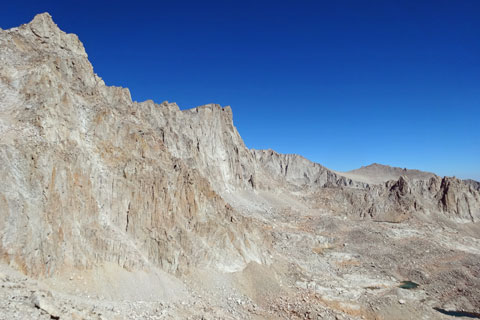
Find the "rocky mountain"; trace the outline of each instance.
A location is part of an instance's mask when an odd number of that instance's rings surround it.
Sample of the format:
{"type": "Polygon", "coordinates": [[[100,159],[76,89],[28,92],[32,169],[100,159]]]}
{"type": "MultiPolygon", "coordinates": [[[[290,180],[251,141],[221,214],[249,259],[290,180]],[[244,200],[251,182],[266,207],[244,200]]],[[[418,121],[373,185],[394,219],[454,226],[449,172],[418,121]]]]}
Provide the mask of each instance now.
{"type": "Polygon", "coordinates": [[[381,164],[373,163],[373,164],[366,166],[348,172],[340,173],[353,179],[367,182],[371,184],[380,184],[385,182],[389,180],[398,180],[402,175],[410,179],[419,180],[427,180],[435,176],[435,174],[428,172],[403,168],[393,167],[381,164]]]}
{"type": "Polygon", "coordinates": [[[475,180],[469,179],[468,179],[464,181],[466,184],[470,185],[475,189],[480,191],[480,182],[475,180]]]}
{"type": "MultiPolygon", "coordinates": [[[[148,275],[134,283],[147,286],[154,274],[159,284],[148,291],[158,293],[158,288],[175,287],[171,295],[194,304],[176,305],[169,317],[193,316],[199,312],[219,318],[313,317],[312,305],[318,305],[316,313],[339,318],[372,317],[383,312],[371,307],[380,297],[368,295],[354,303],[357,298],[332,291],[335,286],[349,287],[357,283],[356,294],[363,295],[370,280],[349,281],[333,271],[331,263],[364,265],[357,253],[340,251],[329,261],[318,259],[341,242],[371,238],[356,228],[356,221],[364,221],[366,230],[374,230],[378,223],[405,222],[405,229],[420,223],[422,232],[430,232],[427,226],[458,228],[473,240],[461,239],[465,254],[459,261],[462,278],[478,283],[478,266],[468,267],[480,249],[475,235],[480,217],[480,190],[476,183],[419,171],[388,167],[376,164],[345,173],[336,172],[296,155],[279,154],[271,150],[251,150],[246,147],[233,123],[232,108],[212,104],[182,111],[175,103],[133,102],[128,89],[108,86],[94,71],[82,44],[76,36],[60,30],[48,13],[36,16],[30,23],[0,32],[0,178],[0,256],[3,263],[28,276],[54,282],[56,287],[70,293],[79,286],[97,294],[103,290],[117,300],[119,285],[142,272],[148,275]],[[319,286],[321,267],[330,272],[329,285],[319,286]],[[298,302],[295,307],[284,307],[282,296],[298,302]],[[71,272],[84,274],[79,279],[91,278],[91,283],[77,282],[71,272]],[[99,289],[98,279],[111,283],[114,289],[99,289]],[[243,297],[234,306],[230,305],[232,294],[243,297]],[[209,298],[199,298],[201,291],[209,298]],[[224,301],[217,306],[210,301],[224,301]]],[[[434,303],[449,303],[469,309],[480,306],[478,286],[465,290],[467,299],[449,301],[458,296],[434,294],[434,303]]],[[[416,274],[402,269],[386,271],[396,258],[388,258],[382,267],[389,276],[380,287],[389,289],[401,273],[412,277],[416,274]]],[[[417,305],[408,314],[436,312],[417,305]]],[[[356,249],[372,259],[374,253],[364,246],[356,249]]],[[[381,243],[394,242],[393,231],[381,225],[393,238],[381,243]]],[[[146,291],[140,289],[137,297],[144,297],[146,291]]],[[[73,317],[71,311],[61,311],[69,317],[73,317]]],[[[412,256],[412,261],[425,258],[412,256]]]]}
{"type": "MultiPolygon", "coordinates": [[[[229,154],[240,138],[233,128],[229,111],[215,106],[200,107],[197,118],[192,112],[181,112],[175,104],[133,103],[127,89],[108,87],[94,73],[82,45],[76,36],[64,33],[55,25],[48,14],[38,16],[29,24],[2,33],[1,43],[2,47],[1,57],[2,97],[1,173],[4,183],[1,191],[2,251],[7,259],[29,274],[51,274],[66,266],[87,267],[98,262],[113,261],[124,267],[145,267],[152,263],[172,272],[201,260],[205,263],[214,261],[210,247],[214,243],[221,243],[226,250],[215,265],[228,269],[236,269],[251,261],[263,262],[262,253],[255,247],[264,240],[243,236],[248,234],[248,224],[212,189],[236,183],[234,163],[229,163],[229,154]],[[202,153],[207,140],[219,142],[202,153]],[[219,162],[215,168],[206,164],[219,162]]],[[[244,174],[239,164],[239,174],[244,174]]]]}

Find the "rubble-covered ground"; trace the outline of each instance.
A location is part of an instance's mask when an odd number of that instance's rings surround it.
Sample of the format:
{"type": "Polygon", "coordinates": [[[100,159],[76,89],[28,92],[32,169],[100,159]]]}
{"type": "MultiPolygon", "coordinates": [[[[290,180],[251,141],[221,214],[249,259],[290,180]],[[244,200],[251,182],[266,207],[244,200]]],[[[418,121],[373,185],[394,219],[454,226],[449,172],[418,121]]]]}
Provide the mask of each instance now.
{"type": "Polygon", "coordinates": [[[354,221],[326,214],[288,215],[283,211],[277,218],[273,212],[271,223],[263,226],[274,234],[274,247],[271,264],[267,266],[251,263],[241,272],[228,273],[206,270],[180,277],[184,290],[171,291],[173,297],[159,295],[152,289],[153,296],[123,297],[122,292],[139,290],[140,282],[124,283],[119,293],[114,290],[121,287],[118,283],[104,289],[105,296],[98,295],[99,289],[88,281],[93,276],[77,272],[69,278],[30,279],[3,264],[1,271],[0,308],[0,319],[46,319],[58,317],[68,319],[326,319],[449,319],[448,311],[458,311],[472,318],[479,317],[480,295],[480,239],[474,236],[476,231],[472,226],[444,225],[433,226],[420,220],[401,223],[374,222],[369,220],[354,221]],[[411,281],[419,285],[416,289],[400,289],[401,281],[411,281]]]}

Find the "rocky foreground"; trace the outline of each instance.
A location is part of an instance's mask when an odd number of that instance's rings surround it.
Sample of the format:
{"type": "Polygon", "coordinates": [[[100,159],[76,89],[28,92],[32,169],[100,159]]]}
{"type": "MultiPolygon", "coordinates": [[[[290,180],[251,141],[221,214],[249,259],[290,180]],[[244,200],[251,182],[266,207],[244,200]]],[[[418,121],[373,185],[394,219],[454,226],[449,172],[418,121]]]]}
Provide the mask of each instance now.
{"type": "Polygon", "coordinates": [[[480,183],[418,171],[396,168],[376,164],[345,173],[333,171],[300,156],[279,154],[271,150],[248,150],[233,124],[232,108],[212,104],[182,111],[175,103],[132,102],[128,89],[107,86],[93,70],[83,46],[75,35],[63,33],[46,13],[19,27],[0,31],[0,179],[0,319],[281,319],[448,319],[453,315],[480,318],[480,183]]]}

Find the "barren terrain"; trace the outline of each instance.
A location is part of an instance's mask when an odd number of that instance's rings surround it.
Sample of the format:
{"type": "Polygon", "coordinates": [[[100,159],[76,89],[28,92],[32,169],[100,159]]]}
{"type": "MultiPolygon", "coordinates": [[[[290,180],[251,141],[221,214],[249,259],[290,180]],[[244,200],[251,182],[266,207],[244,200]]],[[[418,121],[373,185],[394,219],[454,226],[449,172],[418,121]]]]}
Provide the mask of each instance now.
{"type": "Polygon", "coordinates": [[[94,72],[81,42],[75,35],[62,32],[47,13],[37,15],[30,23],[0,32],[0,178],[0,319],[425,319],[480,318],[480,183],[418,171],[375,164],[345,173],[333,171],[298,155],[279,154],[272,150],[248,150],[234,126],[232,108],[211,104],[183,111],[174,103],[133,102],[128,89],[108,86],[94,72]]]}

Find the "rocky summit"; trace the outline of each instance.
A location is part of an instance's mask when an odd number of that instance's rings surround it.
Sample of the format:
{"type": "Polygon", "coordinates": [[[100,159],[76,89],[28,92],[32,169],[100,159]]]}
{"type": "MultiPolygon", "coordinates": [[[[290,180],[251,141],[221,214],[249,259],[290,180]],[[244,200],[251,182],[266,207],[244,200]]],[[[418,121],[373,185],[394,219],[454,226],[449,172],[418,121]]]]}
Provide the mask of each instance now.
{"type": "Polygon", "coordinates": [[[0,319],[420,319],[449,319],[452,312],[480,318],[480,183],[418,171],[375,164],[348,172],[337,172],[297,155],[247,148],[233,123],[232,108],[211,104],[183,111],[174,103],[134,102],[127,88],[107,86],[95,72],[77,35],[62,32],[47,12],[19,27],[0,31],[0,305],[0,319]]]}

